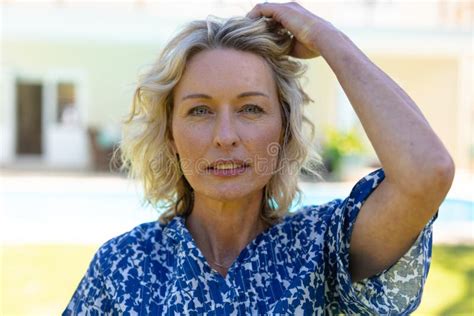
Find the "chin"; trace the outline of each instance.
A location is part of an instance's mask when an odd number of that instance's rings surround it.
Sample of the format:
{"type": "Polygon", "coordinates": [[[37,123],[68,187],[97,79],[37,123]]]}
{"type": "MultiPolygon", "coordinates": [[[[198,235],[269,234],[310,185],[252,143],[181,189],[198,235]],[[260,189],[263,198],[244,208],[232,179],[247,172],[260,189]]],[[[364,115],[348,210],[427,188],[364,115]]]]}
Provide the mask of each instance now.
{"type": "Polygon", "coordinates": [[[259,194],[263,189],[270,179],[259,177],[243,177],[240,179],[230,179],[226,181],[214,181],[211,179],[204,177],[191,177],[187,179],[196,194],[201,194],[211,199],[223,201],[230,201],[240,199],[252,195],[259,194]]]}
{"type": "Polygon", "coordinates": [[[244,183],[239,185],[228,183],[230,184],[222,184],[214,186],[206,185],[199,188],[199,187],[195,189],[195,192],[203,194],[208,197],[216,200],[225,201],[230,201],[240,199],[250,195],[255,194],[255,191],[259,189],[244,183]]]}

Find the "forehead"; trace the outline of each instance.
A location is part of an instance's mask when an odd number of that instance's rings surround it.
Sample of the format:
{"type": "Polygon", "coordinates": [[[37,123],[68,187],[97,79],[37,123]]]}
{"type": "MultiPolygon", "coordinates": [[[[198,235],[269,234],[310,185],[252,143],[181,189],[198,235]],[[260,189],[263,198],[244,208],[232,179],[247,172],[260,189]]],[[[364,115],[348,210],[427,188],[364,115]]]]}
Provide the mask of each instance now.
{"type": "Polygon", "coordinates": [[[232,49],[213,49],[203,51],[196,54],[187,62],[185,70],[181,79],[175,89],[175,94],[179,95],[188,92],[210,93],[214,95],[218,94],[235,92],[237,94],[249,90],[257,90],[272,95],[276,95],[276,88],[271,68],[264,59],[264,58],[253,53],[240,51],[232,49]]]}

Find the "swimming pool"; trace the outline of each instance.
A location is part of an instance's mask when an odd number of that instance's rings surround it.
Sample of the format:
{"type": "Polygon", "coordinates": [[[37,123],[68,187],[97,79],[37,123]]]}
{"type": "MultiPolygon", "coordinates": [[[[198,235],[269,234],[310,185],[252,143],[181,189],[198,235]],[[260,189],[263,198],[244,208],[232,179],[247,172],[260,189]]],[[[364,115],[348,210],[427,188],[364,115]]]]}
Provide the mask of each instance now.
{"type": "MultiPolygon", "coordinates": [[[[457,222],[461,221],[474,223],[474,201],[460,199],[446,198],[440,206],[438,215],[437,222],[457,222]]],[[[327,195],[320,196],[310,193],[303,196],[303,201],[302,205],[321,204],[325,203],[339,197],[327,195]]]]}
{"type": "MultiPolygon", "coordinates": [[[[3,181],[0,191],[0,240],[5,243],[66,243],[99,244],[144,222],[157,220],[158,211],[140,203],[141,192],[124,180],[111,179],[102,181],[91,179],[65,179],[23,178],[16,181],[3,181]]],[[[448,197],[440,207],[439,216],[435,223],[435,228],[442,233],[436,234],[448,239],[457,234],[464,239],[472,239],[472,232],[474,228],[474,201],[452,198],[448,197]]],[[[322,204],[337,198],[345,198],[348,194],[348,187],[332,184],[310,184],[302,187],[303,193],[302,205],[322,204]]]]}

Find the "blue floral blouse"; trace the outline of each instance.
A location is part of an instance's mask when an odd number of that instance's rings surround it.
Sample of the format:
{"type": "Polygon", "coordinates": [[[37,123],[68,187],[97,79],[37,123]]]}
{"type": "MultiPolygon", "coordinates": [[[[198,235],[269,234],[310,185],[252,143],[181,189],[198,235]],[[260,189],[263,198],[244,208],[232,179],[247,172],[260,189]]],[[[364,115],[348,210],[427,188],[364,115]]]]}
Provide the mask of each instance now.
{"type": "Polygon", "coordinates": [[[98,315],[102,314],[149,315],[180,315],[185,314],[234,315],[261,314],[310,315],[365,314],[407,315],[419,305],[431,258],[432,230],[431,225],[436,216],[428,223],[407,253],[386,271],[357,283],[352,283],[348,269],[350,236],[357,215],[364,201],[384,178],[384,169],[379,169],[362,178],[353,188],[348,198],[334,200],[323,205],[302,207],[299,211],[287,215],[283,221],[265,230],[244,248],[229,270],[225,278],[209,266],[186,227],[183,217],[175,217],[166,225],[155,222],[142,224],[130,231],[107,242],[98,250],[66,309],[62,315],[98,315]]]}

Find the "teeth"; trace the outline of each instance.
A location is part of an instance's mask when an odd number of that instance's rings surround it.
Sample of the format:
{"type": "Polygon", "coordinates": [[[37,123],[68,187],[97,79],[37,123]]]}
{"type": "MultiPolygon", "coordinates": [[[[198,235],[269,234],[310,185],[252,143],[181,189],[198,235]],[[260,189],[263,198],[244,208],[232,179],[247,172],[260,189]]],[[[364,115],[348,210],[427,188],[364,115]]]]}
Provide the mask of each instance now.
{"type": "Polygon", "coordinates": [[[237,164],[229,163],[225,163],[223,164],[219,164],[215,166],[214,165],[214,169],[232,169],[241,167],[243,165],[237,164]]]}

